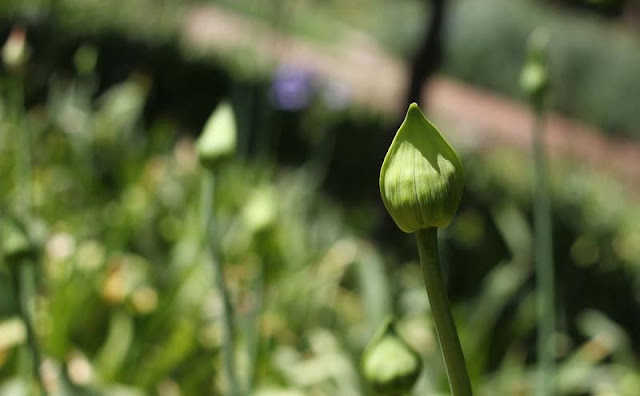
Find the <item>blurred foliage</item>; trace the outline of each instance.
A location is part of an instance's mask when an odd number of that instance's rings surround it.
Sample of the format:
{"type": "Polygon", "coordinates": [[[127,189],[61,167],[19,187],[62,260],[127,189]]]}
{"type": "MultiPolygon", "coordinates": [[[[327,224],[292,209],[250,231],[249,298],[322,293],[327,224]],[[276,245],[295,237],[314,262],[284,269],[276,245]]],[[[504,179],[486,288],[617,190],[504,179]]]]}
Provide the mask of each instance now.
{"type": "Polygon", "coordinates": [[[549,47],[549,73],[551,81],[557,85],[552,92],[551,106],[561,111],[597,125],[607,132],[626,135],[637,139],[639,135],[640,115],[637,111],[638,91],[630,88],[640,86],[640,78],[636,72],[640,67],[640,40],[633,32],[613,23],[564,12],[527,1],[488,0],[483,2],[465,1],[453,2],[452,17],[448,30],[448,55],[445,59],[444,72],[462,79],[519,98],[517,80],[519,67],[525,56],[525,42],[529,33],[537,26],[544,26],[549,32],[551,39],[549,47]]]}
{"type": "MultiPolygon", "coordinates": [[[[212,290],[213,277],[198,232],[198,173],[192,140],[185,137],[174,142],[175,131],[161,121],[143,129],[141,117],[147,90],[146,80],[131,78],[91,98],[91,88],[81,79],[56,82],[49,102],[29,110],[22,125],[31,127],[34,143],[33,224],[21,224],[29,230],[38,228],[37,249],[41,256],[39,290],[34,298],[37,314],[37,332],[45,358],[44,369],[47,386],[56,394],[112,393],[142,391],[170,392],[174,388],[188,394],[216,394],[220,380],[215,362],[219,349],[219,298],[212,290]]],[[[322,327],[335,320],[335,309],[357,309],[333,304],[342,274],[356,257],[354,252],[367,252],[373,261],[378,255],[372,246],[362,246],[346,232],[335,206],[309,188],[307,169],[293,170],[276,175],[268,166],[236,163],[220,173],[216,222],[222,231],[222,252],[243,332],[241,354],[263,355],[262,347],[275,346],[285,354],[280,365],[257,365],[257,359],[243,360],[244,374],[256,362],[258,378],[280,378],[279,370],[292,370],[290,376],[297,376],[286,348],[304,347],[308,340],[299,337],[318,327],[318,342],[339,342],[323,335],[322,327]]],[[[20,374],[17,355],[24,340],[24,331],[12,316],[12,303],[3,307],[2,361],[0,371],[5,379],[20,374]]],[[[18,180],[2,177],[3,228],[22,220],[14,211],[18,180]]],[[[0,279],[7,286],[14,259],[8,254],[12,239],[2,239],[6,259],[0,279]]],[[[3,144],[2,174],[12,173],[12,145],[3,144]]],[[[13,395],[25,386],[16,376],[14,381],[5,381],[0,393],[13,395]]],[[[365,323],[353,336],[363,345],[367,328],[365,323]]],[[[22,133],[21,128],[2,128],[4,144],[12,137],[5,132],[22,133]]],[[[8,287],[2,287],[2,301],[11,301],[8,287]]],[[[14,125],[15,119],[2,118],[3,125],[14,125]]]]}
{"type": "MultiPolygon", "coordinates": [[[[550,76],[559,82],[558,89],[553,92],[552,106],[560,111],[598,125],[607,132],[639,138],[640,115],[637,111],[638,91],[630,88],[640,86],[640,78],[636,72],[640,67],[640,40],[634,32],[615,22],[595,18],[532,1],[490,0],[480,2],[471,0],[453,0],[449,5],[445,41],[445,62],[442,73],[497,91],[515,98],[521,98],[518,83],[518,72],[525,55],[525,43],[529,34],[538,26],[544,26],[551,34],[550,76]]],[[[279,9],[264,2],[257,1],[235,2],[219,0],[223,4],[246,13],[270,20],[274,25],[291,32],[330,42],[356,42],[357,33],[370,35],[394,53],[406,59],[416,46],[429,14],[424,9],[426,2],[406,0],[392,3],[374,0],[354,2],[330,2],[309,1],[293,5],[281,0],[280,16],[274,13],[279,9]]]]}
{"type": "MultiPolygon", "coordinates": [[[[370,395],[358,370],[360,355],[375,328],[392,312],[398,319],[398,331],[422,357],[425,365],[414,394],[444,393],[448,386],[436,344],[413,240],[390,225],[379,201],[377,177],[386,144],[381,120],[370,115],[332,108],[317,95],[298,110],[279,110],[271,100],[271,80],[231,80],[218,64],[185,59],[177,48],[162,41],[166,36],[115,30],[97,28],[136,16],[97,15],[89,46],[81,46],[83,34],[57,36],[58,44],[46,51],[51,25],[34,33],[33,54],[23,79],[2,72],[0,83],[0,395],[21,395],[30,389],[26,330],[13,295],[15,266],[27,258],[36,263],[37,285],[28,302],[35,308],[35,326],[45,383],[53,395],[221,394],[226,384],[220,373],[220,297],[214,292],[212,271],[199,234],[199,182],[202,170],[197,164],[192,140],[220,99],[229,96],[239,119],[239,158],[219,171],[215,220],[221,235],[221,255],[236,312],[239,340],[237,354],[241,381],[252,385],[254,395],[370,395]],[[28,129],[32,143],[32,218],[24,217],[18,197],[23,182],[15,178],[16,140],[28,129]]],[[[640,384],[638,361],[640,346],[640,213],[636,196],[606,174],[587,170],[569,162],[553,161],[552,202],[559,302],[558,394],[634,395],[640,384]]],[[[479,396],[530,394],[534,383],[535,333],[534,281],[531,270],[530,163],[520,154],[502,148],[477,152],[461,151],[468,181],[457,217],[442,237],[442,261],[473,382],[479,396]]],[[[59,4],[35,1],[2,3],[20,7],[59,4]]],[[[509,41],[507,32],[497,38],[509,41]]],[[[167,8],[179,2],[165,1],[167,8]]]]}
{"type": "MultiPolygon", "coordinates": [[[[545,26],[551,34],[550,77],[563,83],[553,92],[552,107],[565,113],[595,124],[610,133],[637,138],[640,116],[636,109],[637,91],[629,88],[639,86],[640,40],[632,30],[614,21],[601,19],[534,1],[489,0],[480,2],[469,0],[457,0],[450,2],[446,37],[444,73],[516,98],[522,98],[518,86],[518,73],[525,51],[523,44],[531,31],[538,26],[545,26]]],[[[391,3],[378,0],[293,2],[286,0],[264,2],[256,0],[239,1],[217,0],[215,3],[267,21],[276,29],[332,44],[345,43],[352,45],[363,42],[370,46],[372,38],[396,55],[407,58],[416,46],[429,14],[424,1],[406,0],[391,3]]],[[[47,33],[43,47],[52,59],[77,44],[78,37],[90,40],[116,34],[152,47],[171,46],[173,51],[180,52],[179,38],[182,18],[189,5],[203,3],[199,1],[166,0],[162,1],[141,0],[131,1],[121,0],[101,3],[72,0],[9,0],[0,4],[0,18],[27,23],[47,21],[55,35],[47,33]]],[[[226,65],[233,68],[246,69],[248,63],[256,61],[246,53],[243,65],[226,65]]]]}
{"type": "MultiPolygon", "coordinates": [[[[521,98],[518,83],[518,72],[525,55],[524,43],[532,30],[539,26],[547,27],[551,36],[551,78],[561,83],[553,93],[552,106],[562,112],[598,125],[607,132],[639,138],[640,115],[637,111],[638,91],[630,88],[640,86],[640,78],[636,72],[640,67],[640,40],[633,31],[614,21],[602,20],[568,10],[559,9],[534,1],[490,0],[481,2],[470,0],[456,0],[450,2],[446,33],[444,73],[516,98],[521,98]]],[[[353,43],[369,35],[397,55],[407,58],[416,46],[429,14],[423,7],[427,2],[405,0],[391,3],[373,0],[353,2],[313,1],[296,3],[281,0],[279,9],[268,2],[254,1],[238,2],[219,0],[224,5],[251,15],[269,20],[273,25],[290,33],[301,34],[321,41],[353,43]]]]}

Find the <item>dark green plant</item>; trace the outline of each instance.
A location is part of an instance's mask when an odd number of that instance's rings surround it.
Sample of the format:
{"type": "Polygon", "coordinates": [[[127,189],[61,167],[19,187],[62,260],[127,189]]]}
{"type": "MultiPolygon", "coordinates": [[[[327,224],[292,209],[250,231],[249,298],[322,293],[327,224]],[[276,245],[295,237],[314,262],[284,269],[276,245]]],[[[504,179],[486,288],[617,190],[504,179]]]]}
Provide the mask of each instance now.
{"type": "Polygon", "coordinates": [[[383,162],[380,175],[380,188],[382,199],[388,211],[400,229],[408,233],[415,233],[427,292],[437,333],[449,380],[451,390],[454,396],[466,396],[471,394],[471,387],[462,350],[452,316],[440,268],[437,241],[437,230],[441,227],[445,227],[452,221],[461,198],[464,181],[464,176],[461,162],[456,153],[440,133],[424,116],[417,105],[413,103],[409,108],[405,119],[398,131],[383,162]]]}

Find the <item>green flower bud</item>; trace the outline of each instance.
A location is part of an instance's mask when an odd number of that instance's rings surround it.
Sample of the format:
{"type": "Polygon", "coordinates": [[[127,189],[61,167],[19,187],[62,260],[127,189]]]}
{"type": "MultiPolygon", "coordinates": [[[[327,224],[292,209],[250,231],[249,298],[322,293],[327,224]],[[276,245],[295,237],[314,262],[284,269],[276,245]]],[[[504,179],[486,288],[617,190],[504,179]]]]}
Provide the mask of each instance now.
{"type": "Polygon", "coordinates": [[[547,31],[543,29],[536,29],[531,35],[528,41],[528,48],[527,59],[522,69],[520,77],[520,86],[522,90],[532,102],[536,106],[540,106],[549,87],[549,80],[546,62],[547,60],[547,51],[549,40],[549,35],[547,31]]]}
{"type": "Polygon", "coordinates": [[[73,59],[75,67],[77,71],[80,75],[88,75],[94,72],[97,64],[98,58],[98,52],[96,48],[90,45],[83,45],[78,48],[74,54],[73,59]]]}
{"type": "Polygon", "coordinates": [[[393,318],[387,318],[373,336],[365,350],[362,357],[362,370],[365,378],[376,392],[382,395],[393,396],[407,394],[414,385],[421,372],[422,364],[420,357],[400,336],[395,329],[395,324],[393,318]]]}
{"type": "Polygon", "coordinates": [[[207,168],[212,169],[216,167],[223,161],[234,154],[236,149],[236,135],[237,131],[235,119],[232,107],[228,102],[222,102],[209,118],[201,134],[196,143],[196,147],[197,153],[202,164],[207,168]]]}
{"type": "Polygon", "coordinates": [[[0,222],[0,238],[2,238],[2,242],[1,249],[6,258],[11,259],[28,255],[32,252],[33,248],[28,233],[23,224],[19,224],[17,221],[7,218],[5,220],[0,222]]]}
{"type": "Polygon", "coordinates": [[[395,222],[402,231],[410,233],[422,228],[445,227],[452,221],[462,196],[464,177],[461,161],[454,150],[435,127],[423,115],[416,103],[412,103],[409,108],[407,114],[394,139],[383,162],[380,175],[380,188],[382,199],[386,208],[395,222]]]}
{"type": "Polygon", "coordinates": [[[21,28],[14,28],[11,32],[1,51],[2,61],[9,70],[16,72],[20,72],[28,60],[30,54],[30,50],[26,40],[26,31],[21,28]]]}

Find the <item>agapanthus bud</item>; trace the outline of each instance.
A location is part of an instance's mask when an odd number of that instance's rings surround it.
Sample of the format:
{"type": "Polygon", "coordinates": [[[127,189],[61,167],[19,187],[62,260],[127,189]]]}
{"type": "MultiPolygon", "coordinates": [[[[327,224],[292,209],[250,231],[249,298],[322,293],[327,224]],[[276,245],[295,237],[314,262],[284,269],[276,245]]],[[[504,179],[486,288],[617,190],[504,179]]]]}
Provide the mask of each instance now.
{"type": "Polygon", "coordinates": [[[419,376],[422,368],[422,362],[420,357],[401,337],[397,332],[393,318],[387,318],[373,336],[363,354],[362,361],[362,369],[365,378],[375,391],[382,395],[392,396],[408,394],[419,376]]]}
{"type": "Polygon", "coordinates": [[[30,254],[33,248],[28,233],[23,224],[18,223],[18,222],[8,218],[6,218],[0,222],[0,238],[2,238],[1,249],[6,258],[10,259],[30,254]]]}
{"type": "Polygon", "coordinates": [[[549,39],[549,35],[547,31],[543,29],[536,29],[531,35],[528,41],[527,51],[527,59],[522,69],[520,77],[520,87],[522,90],[536,107],[542,105],[544,98],[549,86],[549,80],[547,66],[547,56],[549,39]]]}
{"type": "Polygon", "coordinates": [[[26,41],[26,33],[24,29],[20,28],[14,28],[11,32],[7,40],[2,48],[2,60],[6,67],[11,70],[16,72],[21,70],[26,63],[30,54],[30,51],[26,41]]]}
{"type": "Polygon", "coordinates": [[[98,58],[98,52],[96,48],[90,45],[83,45],[78,48],[74,54],[73,58],[75,67],[77,72],[81,75],[88,75],[94,72],[97,64],[98,58]]]}
{"type": "Polygon", "coordinates": [[[410,233],[422,228],[445,227],[452,221],[463,193],[464,176],[461,161],[454,150],[435,127],[423,115],[416,103],[412,103],[409,108],[404,121],[400,127],[385,157],[380,174],[380,189],[383,202],[394,221],[402,231],[410,233]]]}
{"type": "Polygon", "coordinates": [[[202,133],[196,143],[196,149],[201,163],[206,167],[211,169],[219,165],[221,161],[234,154],[236,149],[236,135],[237,131],[234,113],[231,105],[227,102],[223,102],[218,107],[211,115],[206,123],[202,133]]]}

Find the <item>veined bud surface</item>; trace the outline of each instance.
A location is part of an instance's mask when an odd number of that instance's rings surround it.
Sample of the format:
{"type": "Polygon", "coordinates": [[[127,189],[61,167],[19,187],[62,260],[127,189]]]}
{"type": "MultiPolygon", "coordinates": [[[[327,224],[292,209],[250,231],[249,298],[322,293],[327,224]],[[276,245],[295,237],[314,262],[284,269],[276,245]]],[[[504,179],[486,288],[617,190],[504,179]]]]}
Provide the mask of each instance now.
{"type": "Polygon", "coordinates": [[[419,355],[400,337],[395,328],[395,324],[392,318],[387,318],[376,332],[363,353],[362,362],[362,368],[365,378],[377,393],[383,395],[404,395],[409,393],[421,373],[422,363],[419,355]]]}
{"type": "Polygon", "coordinates": [[[417,104],[413,103],[409,108],[404,121],[400,127],[385,157],[380,174],[380,186],[381,196],[386,208],[395,222],[402,231],[410,233],[422,228],[445,227],[452,221],[462,196],[464,181],[464,175],[461,162],[455,151],[439,132],[426,118],[420,110],[417,104]]]}
{"type": "Polygon", "coordinates": [[[236,137],[237,131],[235,118],[233,110],[231,106],[228,102],[222,102],[212,114],[206,123],[202,133],[196,142],[196,150],[201,163],[206,167],[211,169],[217,166],[224,160],[234,154],[236,149],[236,137]]]}

